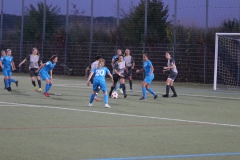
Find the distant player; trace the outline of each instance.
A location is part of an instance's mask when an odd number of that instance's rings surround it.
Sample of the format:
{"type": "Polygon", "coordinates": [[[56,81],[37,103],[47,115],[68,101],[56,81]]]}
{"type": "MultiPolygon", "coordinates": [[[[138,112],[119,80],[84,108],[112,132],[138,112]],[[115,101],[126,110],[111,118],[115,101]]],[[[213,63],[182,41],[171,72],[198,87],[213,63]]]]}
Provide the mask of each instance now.
{"type": "Polygon", "coordinates": [[[4,80],[5,88],[9,91],[11,91],[11,82],[14,82],[18,87],[18,81],[15,80],[11,78],[12,74],[12,71],[16,70],[15,65],[13,61],[13,57],[10,55],[12,54],[11,49],[7,49],[7,51],[6,49],[7,55],[4,54],[6,53],[2,51],[1,53],[3,56],[2,58],[1,56],[0,63],[1,67],[3,71],[4,76],[4,80]]]}
{"type": "Polygon", "coordinates": [[[90,83],[90,80],[94,73],[95,75],[93,81],[93,92],[90,97],[90,101],[88,106],[91,107],[94,105],[92,104],[97,91],[98,91],[99,86],[100,88],[104,93],[104,98],[105,108],[111,108],[108,103],[108,96],[106,83],[105,78],[106,74],[107,74],[111,77],[111,81],[113,82],[113,78],[109,70],[105,67],[104,68],[105,62],[105,60],[101,58],[102,59],[99,59],[98,67],[92,70],[88,78],[87,84],[89,87],[90,83]]]}
{"type": "Polygon", "coordinates": [[[174,94],[170,97],[177,97],[177,94],[173,85],[173,83],[176,78],[178,73],[175,62],[171,57],[170,53],[166,52],[165,56],[168,60],[167,65],[167,67],[163,67],[164,71],[163,69],[163,72],[170,71],[169,75],[166,82],[166,94],[161,96],[164,98],[168,98],[169,96],[169,89],[170,87],[173,93],[174,94]]]}
{"type": "MultiPolygon", "coordinates": [[[[113,69],[114,69],[114,65],[117,60],[118,62],[118,56],[122,54],[122,52],[119,48],[117,51],[117,54],[113,56],[111,64],[113,69]]],[[[117,85],[116,83],[116,87],[115,85],[114,91],[118,90],[116,89],[120,90],[121,93],[123,93],[121,84],[120,84],[118,89],[117,85]]],[[[114,75],[114,70],[113,73],[114,75]]]]}
{"type": "Polygon", "coordinates": [[[44,79],[46,82],[45,90],[44,94],[46,97],[50,97],[49,93],[48,92],[50,89],[53,83],[52,72],[53,68],[55,67],[58,60],[58,57],[55,55],[54,55],[49,59],[51,60],[43,64],[37,69],[36,73],[40,72],[39,73],[39,74],[43,81],[44,79]],[[50,71],[50,76],[49,74],[50,71]]]}
{"type": "Polygon", "coordinates": [[[126,63],[126,65],[128,69],[127,68],[128,72],[127,74],[126,72],[126,74],[129,79],[130,91],[134,91],[132,89],[132,69],[134,69],[135,63],[133,58],[130,54],[130,50],[128,49],[125,50],[125,55],[124,60],[126,63]]]}
{"type": "Polygon", "coordinates": [[[113,79],[114,81],[111,87],[111,89],[109,93],[109,97],[111,97],[112,92],[114,89],[118,81],[119,80],[120,80],[120,84],[121,83],[124,96],[125,99],[127,97],[125,83],[124,74],[125,70],[127,71],[126,63],[123,59],[123,55],[119,55],[118,57],[118,61],[116,62],[115,62],[114,66],[114,70],[113,79]]]}
{"type": "Polygon", "coordinates": [[[38,48],[33,48],[32,50],[32,54],[29,54],[28,57],[25,58],[19,65],[19,67],[24,63],[27,61],[31,62],[29,64],[29,71],[31,79],[31,81],[34,87],[35,91],[39,91],[40,92],[42,91],[41,84],[41,80],[38,72],[37,74],[36,72],[39,67],[39,63],[40,64],[43,62],[40,59],[40,55],[37,49],[38,48]],[[39,88],[36,87],[35,78],[36,75],[38,83],[39,88]]]}
{"type": "MultiPolygon", "coordinates": [[[[95,61],[90,65],[92,66],[88,66],[85,70],[85,76],[83,77],[87,78],[88,76],[88,72],[90,74],[92,70],[93,70],[98,67],[99,60],[101,57],[101,55],[98,55],[95,57],[95,61]]],[[[101,101],[100,100],[97,96],[100,90],[100,88],[96,91],[96,95],[94,99],[97,101],[101,101]]],[[[93,75],[90,80],[91,84],[93,84],[94,75],[93,75]]]]}
{"type": "Polygon", "coordinates": [[[146,90],[150,92],[150,93],[154,95],[154,100],[159,96],[150,88],[149,87],[150,84],[154,78],[154,68],[151,62],[148,58],[148,54],[146,53],[144,54],[143,55],[143,68],[140,70],[135,71],[137,72],[137,73],[145,71],[145,74],[146,76],[143,82],[142,83],[142,89],[143,97],[138,100],[146,100],[146,90]]]}

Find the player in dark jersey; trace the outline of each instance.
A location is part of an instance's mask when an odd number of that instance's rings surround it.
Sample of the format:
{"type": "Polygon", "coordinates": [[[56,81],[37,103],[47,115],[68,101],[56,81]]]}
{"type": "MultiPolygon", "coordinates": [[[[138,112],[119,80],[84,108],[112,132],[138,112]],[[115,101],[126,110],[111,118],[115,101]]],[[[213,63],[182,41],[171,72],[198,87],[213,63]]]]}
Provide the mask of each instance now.
{"type": "MultiPolygon", "coordinates": [[[[113,69],[113,73],[111,74],[114,74],[114,65],[119,59],[118,60],[119,55],[123,54],[122,53],[121,49],[118,49],[117,52],[117,54],[112,57],[112,61],[111,64],[113,69]]],[[[122,88],[121,82],[118,89],[117,85],[118,87],[117,82],[114,89],[114,91],[118,90],[122,93],[123,93],[122,88]]]]}
{"type": "Polygon", "coordinates": [[[40,92],[42,91],[41,86],[41,80],[38,72],[37,74],[36,72],[39,67],[39,63],[41,66],[42,62],[40,59],[40,55],[37,48],[33,48],[32,50],[32,54],[29,54],[28,57],[25,58],[19,65],[20,68],[21,66],[21,65],[27,61],[29,61],[29,71],[31,79],[31,81],[34,87],[35,91],[39,91],[40,92]],[[38,83],[39,88],[36,87],[35,78],[36,75],[38,83]]]}
{"type": "Polygon", "coordinates": [[[163,69],[163,72],[169,71],[170,72],[166,82],[166,94],[164,95],[162,95],[162,97],[167,98],[169,97],[169,89],[170,87],[173,93],[174,94],[170,97],[177,97],[177,94],[173,85],[173,83],[177,76],[178,72],[177,68],[176,67],[175,62],[171,57],[170,53],[166,52],[165,56],[168,60],[167,65],[167,67],[163,67],[164,71],[163,69]]]}
{"type": "Polygon", "coordinates": [[[111,89],[109,93],[109,97],[111,97],[112,92],[114,89],[119,79],[121,81],[119,82],[123,85],[122,86],[124,97],[125,98],[127,97],[125,83],[124,75],[124,71],[127,70],[126,64],[124,60],[123,59],[123,55],[119,55],[118,57],[118,61],[114,63],[114,68],[113,79],[114,81],[111,87],[111,89]]]}
{"type": "Polygon", "coordinates": [[[142,89],[143,97],[138,100],[146,100],[146,91],[149,91],[154,97],[154,101],[158,96],[150,87],[150,85],[152,81],[154,78],[154,68],[151,62],[148,57],[148,54],[146,53],[144,54],[143,55],[143,68],[140,70],[135,71],[137,72],[137,73],[145,71],[145,74],[146,76],[143,82],[142,83],[142,89]]]}
{"type": "Polygon", "coordinates": [[[128,69],[127,68],[128,72],[127,74],[126,72],[126,74],[129,79],[129,81],[130,91],[134,91],[132,89],[132,69],[134,69],[135,63],[133,58],[130,54],[130,50],[128,49],[125,50],[125,55],[124,60],[126,63],[126,65],[128,69]]]}

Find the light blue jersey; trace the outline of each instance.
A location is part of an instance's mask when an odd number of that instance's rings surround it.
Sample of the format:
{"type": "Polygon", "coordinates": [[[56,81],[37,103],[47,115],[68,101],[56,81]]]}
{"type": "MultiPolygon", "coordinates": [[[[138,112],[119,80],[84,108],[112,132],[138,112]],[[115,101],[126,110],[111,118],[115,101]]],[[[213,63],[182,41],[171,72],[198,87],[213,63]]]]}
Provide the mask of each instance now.
{"type": "Polygon", "coordinates": [[[93,91],[97,91],[99,86],[100,86],[100,87],[103,92],[107,92],[107,90],[105,78],[106,74],[109,74],[110,72],[106,67],[102,67],[98,69],[98,68],[93,69],[92,71],[95,75],[93,82],[93,91]]]}
{"type": "Polygon", "coordinates": [[[151,69],[152,64],[150,60],[145,61],[143,63],[143,67],[145,71],[145,74],[146,76],[150,76],[151,71],[152,73],[152,67],[151,69]]]}
{"type": "Polygon", "coordinates": [[[41,80],[46,80],[46,79],[50,80],[51,78],[49,74],[48,74],[50,70],[52,70],[56,65],[56,63],[51,63],[53,62],[49,61],[46,63],[45,62],[45,66],[41,69],[39,73],[41,78],[43,79],[41,80]]]}
{"type": "Polygon", "coordinates": [[[13,61],[13,57],[11,56],[5,56],[1,57],[1,60],[4,67],[4,70],[11,70],[12,66],[11,68],[11,64],[13,61]]]}

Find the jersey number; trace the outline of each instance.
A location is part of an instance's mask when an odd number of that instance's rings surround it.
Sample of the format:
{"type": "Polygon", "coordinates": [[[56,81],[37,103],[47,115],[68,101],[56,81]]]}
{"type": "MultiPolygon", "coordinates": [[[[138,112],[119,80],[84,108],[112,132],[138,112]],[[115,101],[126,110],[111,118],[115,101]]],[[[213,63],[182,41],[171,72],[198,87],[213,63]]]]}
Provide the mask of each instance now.
{"type": "Polygon", "coordinates": [[[96,70],[96,75],[94,76],[103,76],[104,74],[104,70],[96,70]]]}

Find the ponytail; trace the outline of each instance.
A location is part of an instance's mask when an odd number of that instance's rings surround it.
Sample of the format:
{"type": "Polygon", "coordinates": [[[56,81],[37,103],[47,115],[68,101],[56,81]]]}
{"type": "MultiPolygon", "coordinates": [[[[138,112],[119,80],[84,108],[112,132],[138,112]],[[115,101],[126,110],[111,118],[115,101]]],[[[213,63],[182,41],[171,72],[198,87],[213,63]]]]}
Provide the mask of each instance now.
{"type": "Polygon", "coordinates": [[[100,57],[98,64],[98,69],[104,66],[105,64],[105,60],[101,58],[100,57]]]}

